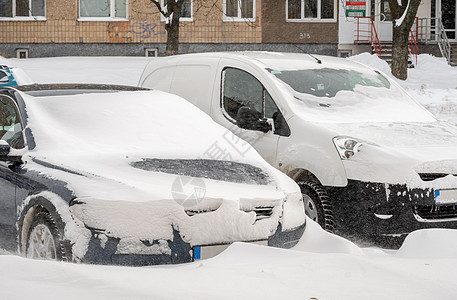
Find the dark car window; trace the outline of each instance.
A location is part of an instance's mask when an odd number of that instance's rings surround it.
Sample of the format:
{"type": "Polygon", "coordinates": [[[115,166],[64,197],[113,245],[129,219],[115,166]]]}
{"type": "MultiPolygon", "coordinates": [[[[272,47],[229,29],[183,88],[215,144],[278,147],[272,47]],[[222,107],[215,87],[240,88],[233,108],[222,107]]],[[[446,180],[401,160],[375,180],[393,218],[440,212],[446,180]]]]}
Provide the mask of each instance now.
{"type": "Polygon", "coordinates": [[[19,149],[24,147],[24,141],[22,131],[23,129],[20,118],[20,115],[15,104],[13,100],[8,97],[0,95],[0,139],[6,141],[13,148],[19,149]]]}

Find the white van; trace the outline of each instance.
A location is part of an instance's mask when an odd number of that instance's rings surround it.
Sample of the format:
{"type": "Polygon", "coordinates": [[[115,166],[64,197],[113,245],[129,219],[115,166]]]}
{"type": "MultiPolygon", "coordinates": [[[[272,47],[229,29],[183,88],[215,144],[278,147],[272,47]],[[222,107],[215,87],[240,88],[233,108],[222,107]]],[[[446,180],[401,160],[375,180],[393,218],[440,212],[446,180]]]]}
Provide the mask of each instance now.
{"type": "Polygon", "coordinates": [[[360,240],[396,247],[410,231],[422,228],[435,227],[457,228],[457,153],[457,129],[438,121],[393,81],[380,72],[350,60],[305,54],[254,52],[190,54],[153,60],[144,70],[139,82],[140,86],[162,90],[182,96],[208,114],[217,122],[248,142],[271,164],[294,179],[301,187],[307,214],[324,228],[355,240],[360,240]]]}

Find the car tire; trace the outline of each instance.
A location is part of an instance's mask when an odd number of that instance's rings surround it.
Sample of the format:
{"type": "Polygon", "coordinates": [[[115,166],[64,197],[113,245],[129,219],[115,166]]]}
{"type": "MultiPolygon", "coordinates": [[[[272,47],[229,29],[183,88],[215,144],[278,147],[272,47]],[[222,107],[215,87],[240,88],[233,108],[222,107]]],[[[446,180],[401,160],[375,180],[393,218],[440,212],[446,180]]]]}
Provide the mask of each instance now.
{"type": "Polygon", "coordinates": [[[325,230],[330,232],[334,232],[335,226],[333,214],[332,206],[330,202],[326,191],[323,186],[319,183],[311,181],[303,181],[298,183],[301,189],[302,194],[305,208],[305,212],[307,216],[318,223],[325,230]]]}
{"type": "Polygon", "coordinates": [[[26,250],[26,257],[36,259],[49,260],[68,261],[68,252],[66,250],[62,241],[62,234],[51,214],[45,211],[40,211],[33,218],[33,220],[27,235],[26,250]]]}

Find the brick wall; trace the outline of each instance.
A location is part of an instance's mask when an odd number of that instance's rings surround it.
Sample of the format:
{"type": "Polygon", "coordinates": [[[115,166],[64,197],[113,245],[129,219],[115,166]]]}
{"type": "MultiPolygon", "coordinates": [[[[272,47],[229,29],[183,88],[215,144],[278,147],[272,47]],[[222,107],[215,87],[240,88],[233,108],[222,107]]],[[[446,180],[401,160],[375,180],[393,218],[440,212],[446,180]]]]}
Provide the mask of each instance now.
{"type": "Polygon", "coordinates": [[[263,20],[262,33],[262,41],[265,43],[282,43],[305,44],[313,43],[320,44],[338,44],[338,25],[337,21],[299,22],[291,22],[286,21],[286,1],[270,0],[263,0],[263,9],[262,16],[263,20]]]}
{"type": "MultiPolygon", "coordinates": [[[[129,0],[129,21],[108,22],[104,21],[78,21],[78,0],[47,0],[46,21],[0,21],[0,43],[164,43],[166,39],[164,24],[156,8],[147,0],[129,0]]],[[[261,8],[260,1],[256,6],[256,21],[251,23],[243,22],[223,22],[222,0],[220,0],[220,5],[211,9],[200,7],[193,17],[194,22],[181,22],[180,42],[185,43],[260,43],[262,38],[260,23],[261,8]]],[[[201,0],[194,0],[194,13],[201,0]]]]}

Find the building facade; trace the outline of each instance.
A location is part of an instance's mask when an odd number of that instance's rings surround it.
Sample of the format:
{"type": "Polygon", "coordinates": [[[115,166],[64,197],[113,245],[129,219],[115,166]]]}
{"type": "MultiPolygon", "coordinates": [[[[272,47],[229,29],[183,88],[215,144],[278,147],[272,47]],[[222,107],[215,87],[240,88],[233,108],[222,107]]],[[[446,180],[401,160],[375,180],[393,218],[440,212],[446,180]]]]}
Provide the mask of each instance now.
{"type": "MultiPolygon", "coordinates": [[[[156,6],[148,0],[0,0],[0,56],[9,57],[33,57],[95,55],[162,55],[165,51],[166,35],[165,26],[166,20],[159,12],[156,6]]],[[[180,31],[180,53],[211,51],[241,50],[300,51],[336,55],[338,44],[338,9],[337,0],[186,0],[181,14],[180,31]]]]}
{"type": "MultiPolygon", "coordinates": [[[[339,23],[339,54],[351,55],[367,51],[371,46],[371,39],[378,39],[380,43],[388,44],[392,42],[392,17],[390,11],[388,0],[364,0],[348,1],[344,0],[339,3],[340,8],[339,23]]],[[[447,61],[452,61],[452,53],[457,60],[456,46],[457,42],[456,12],[457,0],[422,0],[418,9],[416,21],[411,31],[412,38],[417,44],[420,53],[431,53],[438,56],[449,56],[447,61]]]]}

